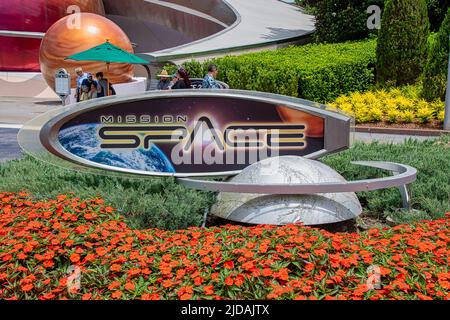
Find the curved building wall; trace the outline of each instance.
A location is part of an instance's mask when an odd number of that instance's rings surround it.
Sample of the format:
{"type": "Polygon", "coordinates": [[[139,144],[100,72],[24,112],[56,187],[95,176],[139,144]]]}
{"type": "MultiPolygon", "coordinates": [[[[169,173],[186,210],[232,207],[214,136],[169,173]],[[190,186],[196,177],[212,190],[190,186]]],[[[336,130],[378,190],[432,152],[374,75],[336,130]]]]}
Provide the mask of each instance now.
{"type": "Polygon", "coordinates": [[[207,0],[209,1],[201,0],[202,1],[194,0],[162,0],[162,1],[188,7],[189,8],[206,14],[222,22],[228,26],[230,26],[234,24],[238,18],[236,12],[223,0],[207,0]]]}
{"type": "MultiPolygon", "coordinates": [[[[224,30],[226,26],[191,13],[185,12],[182,9],[170,8],[170,2],[164,1],[150,0],[146,1],[140,0],[130,0],[126,1],[120,0],[103,0],[106,13],[112,17],[116,17],[120,16],[129,18],[133,18],[136,23],[135,26],[129,25],[123,27],[125,32],[129,34],[131,40],[135,43],[132,34],[139,34],[139,24],[146,23],[151,23],[169,28],[184,35],[190,41],[184,42],[186,43],[207,37],[220,31],[224,30]]],[[[184,43],[169,43],[171,39],[168,39],[167,48],[179,45],[184,43]]],[[[141,47],[136,48],[136,52],[146,52],[141,47]]],[[[120,19],[116,19],[115,22],[120,23],[120,19]]],[[[190,1],[186,1],[186,6],[188,6],[190,1]]],[[[183,1],[178,0],[181,4],[183,1]]]]}
{"type": "MultiPolygon", "coordinates": [[[[67,8],[71,5],[76,5],[80,8],[82,12],[90,12],[104,15],[104,8],[101,0],[0,0],[0,30],[5,31],[30,32],[46,32],[51,25],[67,14],[67,8]]],[[[0,71],[35,72],[39,72],[39,48],[42,40],[17,37],[4,36],[0,36],[0,71]]]]}
{"type": "MultiPolygon", "coordinates": [[[[186,44],[212,35],[223,30],[236,21],[237,17],[233,10],[221,0],[32,0],[0,0],[0,31],[33,32],[45,33],[52,24],[67,14],[67,8],[71,5],[78,5],[82,12],[91,12],[107,16],[122,28],[127,34],[132,42],[137,44],[136,53],[153,52],[186,44]]],[[[41,40],[14,36],[6,36],[0,35],[0,71],[13,72],[40,72],[39,51],[41,40]]]]}

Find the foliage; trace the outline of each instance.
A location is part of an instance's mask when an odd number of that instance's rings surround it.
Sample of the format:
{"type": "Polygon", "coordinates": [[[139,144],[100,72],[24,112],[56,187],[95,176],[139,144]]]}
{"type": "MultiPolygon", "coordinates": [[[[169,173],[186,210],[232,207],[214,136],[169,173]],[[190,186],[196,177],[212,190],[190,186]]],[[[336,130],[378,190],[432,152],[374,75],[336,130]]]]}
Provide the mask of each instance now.
{"type": "Polygon", "coordinates": [[[368,41],[321,45],[315,44],[281,49],[273,51],[266,51],[236,56],[228,56],[207,61],[202,63],[195,61],[186,62],[184,66],[192,77],[203,77],[210,63],[218,64],[219,69],[219,80],[226,82],[234,89],[253,90],[299,97],[318,102],[332,101],[340,95],[354,91],[363,91],[368,89],[373,85],[374,81],[375,47],[377,43],[373,40],[368,41]]]}
{"type": "MultiPolygon", "coordinates": [[[[315,15],[317,23],[317,32],[315,35],[317,41],[322,42],[339,42],[349,40],[365,39],[376,31],[369,30],[366,25],[369,15],[366,10],[370,5],[376,5],[383,11],[385,0],[296,0],[297,4],[305,8],[307,12],[315,15]]],[[[431,31],[437,31],[444,19],[447,9],[450,5],[450,0],[426,0],[431,31]]]]}
{"type": "MultiPolygon", "coordinates": [[[[18,161],[13,161],[0,165],[0,191],[16,192],[24,190],[43,201],[50,199],[61,193],[73,194],[83,199],[99,196],[103,197],[108,205],[117,208],[131,226],[138,229],[147,228],[178,229],[200,225],[205,210],[209,208],[215,197],[211,194],[193,191],[179,185],[171,179],[154,178],[144,179],[118,178],[85,174],[69,171],[41,163],[30,158],[18,161]]],[[[414,208],[424,212],[422,217],[430,219],[437,218],[444,212],[450,211],[450,184],[445,182],[450,181],[450,165],[450,138],[443,138],[437,141],[422,142],[410,141],[401,145],[356,143],[350,150],[327,157],[323,160],[349,180],[379,177],[382,172],[351,165],[351,161],[360,160],[382,160],[408,164],[418,169],[419,173],[418,179],[413,185],[414,208]]],[[[358,194],[368,214],[380,217],[385,213],[391,213],[401,206],[400,193],[395,189],[358,194]]]]}
{"type": "Polygon", "coordinates": [[[0,165],[0,190],[5,191],[17,192],[25,189],[39,199],[47,199],[62,193],[73,193],[83,198],[100,196],[126,216],[128,221],[133,227],[140,228],[156,227],[166,229],[176,229],[201,225],[205,208],[209,207],[213,199],[212,195],[187,189],[176,183],[173,178],[147,178],[143,179],[121,178],[88,174],[58,168],[36,160],[27,156],[24,160],[8,162],[0,165]]]}
{"type": "Polygon", "coordinates": [[[431,31],[436,31],[440,29],[441,24],[445,17],[447,10],[450,6],[450,0],[426,0],[427,5],[431,31]]]}
{"type": "Polygon", "coordinates": [[[367,26],[367,21],[369,17],[367,10],[371,5],[377,5],[383,10],[384,0],[322,0],[309,5],[314,5],[314,12],[316,19],[316,30],[315,37],[318,42],[341,42],[351,40],[357,40],[366,38],[378,30],[370,30],[367,26]]]}
{"type": "MultiPolygon", "coordinates": [[[[406,217],[404,221],[413,221],[417,219],[433,219],[442,218],[442,212],[450,212],[450,136],[446,136],[435,141],[431,140],[420,142],[416,140],[409,140],[402,144],[393,144],[373,143],[369,144],[359,143],[354,144],[351,149],[325,158],[324,162],[334,168],[349,181],[383,176],[387,172],[379,170],[352,165],[350,161],[387,161],[406,164],[416,168],[418,172],[417,180],[411,185],[413,208],[422,212],[406,217]]],[[[399,191],[395,189],[387,189],[378,191],[358,193],[359,198],[367,214],[377,217],[386,215],[393,216],[402,205],[399,191]]]]}
{"type": "Polygon", "coordinates": [[[386,0],[377,46],[377,82],[381,85],[391,84],[398,85],[411,84],[415,82],[421,73],[425,61],[429,26],[426,4],[423,0],[386,0]]]}
{"type": "Polygon", "coordinates": [[[421,86],[407,86],[402,88],[389,89],[385,90],[383,89],[361,93],[357,92],[341,96],[333,102],[329,106],[342,110],[355,118],[357,124],[366,123],[386,122],[391,123],[409,123],[413,122],[421,124],[431,122],[435,120],[444,121],[444,111],[445,107],[443,102],[439,101],[428,102],[420,97],[421,86]]]}
{"type": "Polygon", "coordinates": [[[424,87],[423,94],[426,99],[433,100],[438,98],[444,101],[445,99],[445,95],[447,82],[448,60],[450,48],[450,8],[449,8],[445,19],[439,31],[430,42],[428,57],[423,76],[424,87]]]}
{"type": "Polygon", "coordinates": [[[256,299],[450,299],[450,279],[449,260],[450,252],[450,216],[434,222],[430,221],[384,229],[373,229],[363,234],[335,234],[296,225],[282,227],[262,226],[251,228],[236,226],[206,229],[193,228],[181,231],[167,232],[155,229],[139,231],[131,231],[112,207],[105,207],[101,198],[84,201],[62,195],[46,202],[38,202],[23,194],[0,193],[0,295],[5,299],[78,299],[82,300],[105,299],[256,299]],[[380,275],[380,290],[374,290],[368,286],[368,270],[372,265],[380,275]],[[81,283],[77,287],[77,275],[81,283]]]}

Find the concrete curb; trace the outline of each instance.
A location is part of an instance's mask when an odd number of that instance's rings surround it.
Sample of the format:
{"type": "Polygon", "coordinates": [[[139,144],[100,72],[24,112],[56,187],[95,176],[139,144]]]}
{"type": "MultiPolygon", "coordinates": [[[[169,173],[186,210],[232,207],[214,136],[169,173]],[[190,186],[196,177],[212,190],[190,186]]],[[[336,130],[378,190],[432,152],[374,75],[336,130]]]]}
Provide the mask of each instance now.
{"type": "Polygon", "coordinates": [[[419,136],[423,136],[436,137],[445,135],[450,133],[450,131],[433,129],[414,129],[392,128],[368,127],[363,127],[357,126],[352,128],[357,132],[363,133],[384,134],[396,135],[419,136]]]}

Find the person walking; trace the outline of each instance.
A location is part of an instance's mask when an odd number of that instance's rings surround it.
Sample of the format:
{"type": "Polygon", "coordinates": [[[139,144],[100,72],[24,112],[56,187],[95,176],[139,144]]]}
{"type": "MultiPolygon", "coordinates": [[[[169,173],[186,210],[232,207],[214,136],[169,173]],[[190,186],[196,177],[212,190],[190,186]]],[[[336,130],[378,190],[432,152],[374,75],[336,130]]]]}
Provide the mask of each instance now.
{"type": "Polygon", "coordinates": [[[105,79],[103,72],[99,72],[96,74],[96,78],[98,83],[98,88],[99,88],[97,96],[98,98],[105,97],[109,95],[116,95],[116,93],[112,85],[106,77],[105,79]],[[109,93],[108,90],[108,86],[109,88],[109,93]]]}
{"type": "Polygon", "coordinates": [[[218,69],[217,65],[213,64],[210,64],[208,68],[208,74],[204,77],[202,85],[203,90],[204,89],[220,89],[222,88],[218,82],[217,83],[216,78],[218,74],[218,69]]]}
{"type": "Polygon", "coordinates": [[[171,76],[169,75],[167,70],[162,70],[161,74],[157,75],[158,79],[159,77],[160,79],[157,86],[157,90],[169,90],[170,85],[171,83],[171,79],[170,81],[171,76]]]}
{"type": "Polygon", "coordinates": [[[76,83],[76,90],[75,97],[77,102],[80,102],[80,99],[83,92],[82,91],[82,82],[87,78],[88,74],[83,72],[83,68],[79,67],[75,69],[75,73],[77,74],[76,83]]]}

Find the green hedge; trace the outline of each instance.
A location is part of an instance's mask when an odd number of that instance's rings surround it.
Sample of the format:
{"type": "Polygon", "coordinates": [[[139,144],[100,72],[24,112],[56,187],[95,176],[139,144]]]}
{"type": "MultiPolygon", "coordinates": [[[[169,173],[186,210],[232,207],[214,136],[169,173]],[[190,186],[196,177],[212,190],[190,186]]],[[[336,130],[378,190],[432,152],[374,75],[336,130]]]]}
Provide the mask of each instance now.
{"type": "Polygon", "coordinates": [[[384,0],[320,0],[310,4],[314,9],[312,10],[316,18],[316,28],[315,39],[319,42],[329,42],[329,43],[363,39],[368,37],[371,34],[376,34],[377,30],[370,30],[366,24],[371,14],[367,13],[367,9],[372,5],[376,5],[383,10],[384,0]]]}
{"type": "Polygon", "coordinates": [[[430,39],[429,44],[428,57],[423,76],[423,95],[426,99],[431,101],[438,98],[445,102],[445,97],[447,82],[448,58],[450,50],[449,36],[450,34],[450,7],[445,19],[438,33],[436,34],[430,39]]]}
{"type": "Polygon", "coordinates": [[[426,58],[427,43],[429,34],[429,23],[426,3],[425,0],[386,0],[385,7],[382,18],[381,29],[379,33],[377,51],[377,83],[381,85],[393,85],[398,86],[410,84],[414,84],[420,75],[422,71],[426,58]]]}
{"type": "Polygon", "coordinates": [[[266,51],[248,54],[218,58],[201,63],[194,61],[186,62],[184,66],[192,77],[203,77],[209,64],[214,62],[219,68],[219,79],[228,83],[231,88],[238,89],[261,91],[299,97],[318,102],[326,102],[331,101],[343,94],[355,91],[363,91],[369,89],[374,83],[374,69],[376,40],[353,42],[334,44],[310,44],[303,46],[294,46],[273,51],[266,51]]]}

